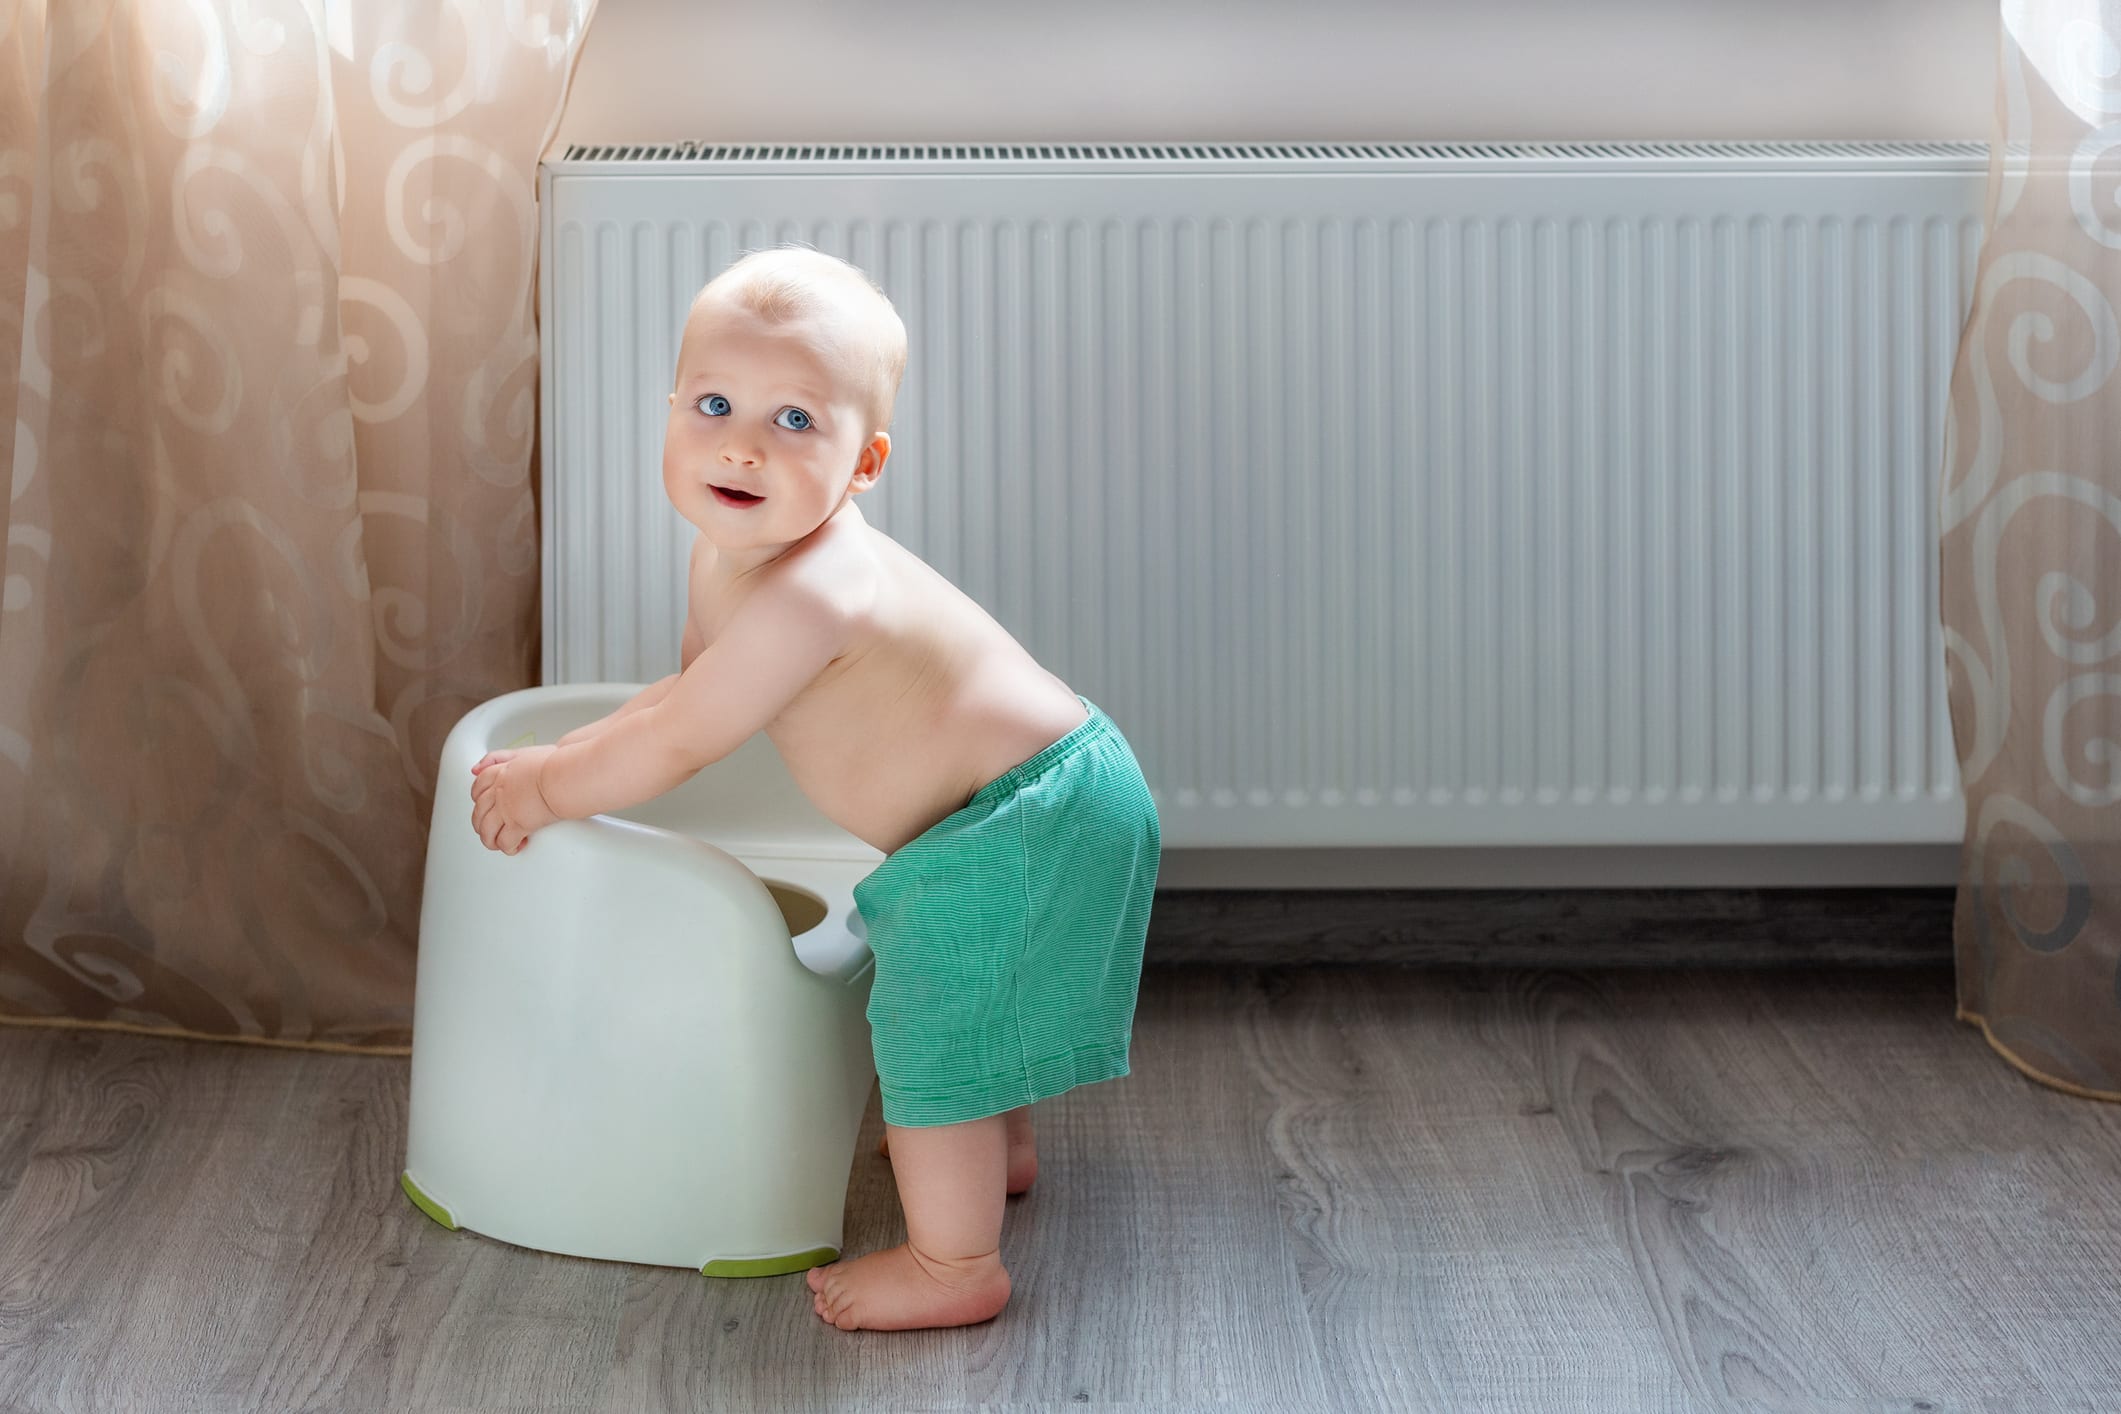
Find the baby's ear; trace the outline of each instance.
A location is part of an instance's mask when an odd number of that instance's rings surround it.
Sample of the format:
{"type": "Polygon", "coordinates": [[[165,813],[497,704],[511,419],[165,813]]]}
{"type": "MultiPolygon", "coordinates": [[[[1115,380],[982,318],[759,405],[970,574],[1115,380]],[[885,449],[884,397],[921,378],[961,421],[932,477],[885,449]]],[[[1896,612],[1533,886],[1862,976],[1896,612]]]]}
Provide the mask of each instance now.
{"type": "Polygon", "coordinates": [[[888,434],[879,432],[863,450],[866,457],[870,458],[867,469],[872,483],[880,477],[882,469],[890,454],[891,444],[888,434]]]}
{"type": "Polygon", "coordinates": [[[666,395],[668,401],[673,407],[675,400],[675,393],[673,391],[666,395]]]}

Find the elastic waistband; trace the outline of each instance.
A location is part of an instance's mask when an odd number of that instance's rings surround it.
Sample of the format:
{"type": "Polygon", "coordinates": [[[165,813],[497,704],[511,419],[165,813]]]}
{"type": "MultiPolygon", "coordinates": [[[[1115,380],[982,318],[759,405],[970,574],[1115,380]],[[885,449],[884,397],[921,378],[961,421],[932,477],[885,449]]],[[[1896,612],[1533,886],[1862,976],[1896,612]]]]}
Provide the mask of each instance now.
{"type": "Polygon", "coordinates": [[[1100,740],[1118,735],[1116,727],[1096,705],[1078,692],[1077,696],[1089,713],[1088,718],[1068,733],[1023,762],[988,783],[977,792],[965,808],[969,809],[1015,789],[1055,765],[1100,740]]]}

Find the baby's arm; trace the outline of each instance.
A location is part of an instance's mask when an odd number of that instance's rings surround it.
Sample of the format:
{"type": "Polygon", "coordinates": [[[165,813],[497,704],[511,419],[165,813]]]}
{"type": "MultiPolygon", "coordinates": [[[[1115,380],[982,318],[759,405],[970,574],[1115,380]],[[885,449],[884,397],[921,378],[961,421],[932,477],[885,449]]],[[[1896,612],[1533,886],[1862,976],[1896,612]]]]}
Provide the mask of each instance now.
{"type": "MultiPolygon", "coordinates": [[[[620,719],[660,702],[677,682],[680,675],[673,674],[649,685],[613,712],[562,735],[556,744],[563,745],[592,738],[620,719]]],[[[689,609],[681,641],[681,673],[701,652],[702,638],[689,609]]]]}
{"type": "Polygon", "coordinates": [[[558,748],[543,767],[539,788],[547,807],[559,818],[578,818],[626,807],[661,794],[737,748],[765,726],[847,647],[853,622],[843,599],[792,574],[758,586],[712,644],[699,652],[661,699],[636,711],[607,718],[594,736],[558,748]]]}
{"type": "Polygon", "coordinates": [[[558,738],[557,744],[563,746],[593,738],[609,728],[614,723],[662,700],[678,680],[678,675],[673,674],[647,686],[621,706],[605,716],[569,731],[558,738]]]}

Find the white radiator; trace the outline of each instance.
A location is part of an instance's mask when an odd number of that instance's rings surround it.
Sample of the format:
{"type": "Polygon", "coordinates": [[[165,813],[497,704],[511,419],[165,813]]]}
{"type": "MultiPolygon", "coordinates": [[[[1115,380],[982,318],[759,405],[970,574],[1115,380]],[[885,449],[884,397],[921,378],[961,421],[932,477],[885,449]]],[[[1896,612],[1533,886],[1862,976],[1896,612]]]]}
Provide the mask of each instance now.
{"type": "Polygon", "coordinates": [[[543,170],[545,679],[649,679],[676,668],[687,536],[659,490],[660,439],[681,313],[695,289],[745,250],[798,239],[864,266],[898,305],[912,340],[889,468],[863,513],[977,599],[1041,661],[1117,719],[1145,765],[1170,846],[1952,842],[1962,829],[1936,605],[1936,507],[1951,360],[1972,291],[1987,159],[1980,143],[1455,146],[576,148],[543,170]]]}

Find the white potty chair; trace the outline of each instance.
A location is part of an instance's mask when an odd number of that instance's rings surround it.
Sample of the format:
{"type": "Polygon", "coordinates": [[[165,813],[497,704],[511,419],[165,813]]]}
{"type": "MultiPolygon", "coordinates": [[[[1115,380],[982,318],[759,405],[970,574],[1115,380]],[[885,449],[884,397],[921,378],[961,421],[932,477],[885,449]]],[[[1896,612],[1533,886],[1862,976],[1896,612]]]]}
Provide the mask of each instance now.
{"type": "Polygon", "coordinates": [[[707,1276],[763,1276],[800,1270],[838,1258],[853,1149],[874,1076],[866,1016],[872,967],[851,890],[884,856],[832,824],[802,795],[764,733],[671,792],[622,813],[551,824],[514,857],[485,849],[471,826],[471,766],[490,749],[547,742],[622,705],[637,684],[532,688],[486,702],[462,718],[444,744],[429,847],[417,970],[408,1144],[402,1187],[437,1222],[553,1253],[700,1269],[707,1276]]]}

